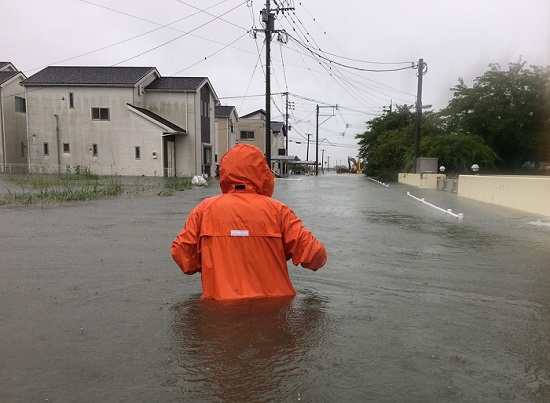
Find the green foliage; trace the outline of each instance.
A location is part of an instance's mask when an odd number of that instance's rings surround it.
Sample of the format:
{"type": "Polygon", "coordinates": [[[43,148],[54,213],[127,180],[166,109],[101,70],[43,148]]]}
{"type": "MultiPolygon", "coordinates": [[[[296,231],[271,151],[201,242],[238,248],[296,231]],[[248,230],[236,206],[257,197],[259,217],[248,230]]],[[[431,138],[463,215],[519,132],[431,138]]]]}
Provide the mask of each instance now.
{"type": "Polygon", "coordinates": [[[395,181],[397,178],[397,173],[403,169],[407,164],[407,160],[413,158],[408,156],[408,150],[413,144],[414,114],[408,105],[401,106],[397,105],[394,111],[373,119],[367,123],[367,131],[355,137],[359,140],[359,157],[366,161],[364,168],[364,172],[369,176],[377,178],[384,181],[395,181]]]}
{"type": "Polygon", "coordinates": [[[105,181],[101,181],[97,175],[89,174],[82,171],[78,174],[67,173],[54,175],[48,174],[33,174],[7,178],[12,182],[21,186],[21,193],[9,191],[4,197],[0,198],[0,205],[5,205],[22,204],[26,205],[30,204],[54,202],[70,202],[92,200],[107,197],[117,196],[123,193],[123,186],[118,177],[110,177],[105,181]],[[90,179],[97,176],[98,179],[90,179]]]}
{"type": "Polygon", "coordinates": [[[447,108],[441,112],[449,132],[460,132],[481,136],[500,158],[496,165],[503,170],[518,170],[527,162],[538,164],[550,159],[550,68],[533,66],[527,69],[521,60],[516,63],[509,63],[509,70],[502,70],[498,64],[490,64],[490,70],[474,80],[473,88],[468,87],[461,78],[453,89],[454,95],[447,108]]]}
{"type": "MultiPolygon", "coordinates": [[[[490,64],[490,70],[475,80],[471,89],[462,80],[451,90],[455,93],[447,108],[437,113],[423,112],[421,123],[420,155],[424,157],[434,157],[451,172],[466,172],[474,162],[485,168],[494,167],[500,171],[519,171],[527,166],[538,166],[543,162],[550,162],[550,67],[526,66],[521,60],[516,63],[510,63],[507,71],[501,69],[498,64],[490,64]]],[[[366,162],[365,171],[367,175],[386,181],[395,180],[397,172],[411,172],[413,167],[415,116],[412,106],[403,105],[388,113],[369,121],[367,131],[356,136],[360,147],[359,156],[366,162]]]]}
{"type": "MultiPolygon", "coordinates": [[[[183,190],[192,188],[192,181],[190,178],[170,177],[165,179],[164,186],[167,189],[183,191],[183,190]]],[[[163,194],[161,195],[165,196],[168,194],[163,194]]]]}
{"type": "Polygon", "coordinates": [[[473,163],[477,163],[485,168],[489,168],[494,167],[498,157],[491,147],[487,146],[482,137],[463,134],[446,134],[444,135],[425,137],[421,140],[421,148],[425,157],[439,158],[439,165],[446,166],[446,173],[453,173],[468,172],[473,163]]]}
{"type": "Polygon", "coordinates": [[[297,164],[289,163],[289,170],[290,170],[292,174],[304,174],[308,172],[308,166],[301,164],[297,164]]]}

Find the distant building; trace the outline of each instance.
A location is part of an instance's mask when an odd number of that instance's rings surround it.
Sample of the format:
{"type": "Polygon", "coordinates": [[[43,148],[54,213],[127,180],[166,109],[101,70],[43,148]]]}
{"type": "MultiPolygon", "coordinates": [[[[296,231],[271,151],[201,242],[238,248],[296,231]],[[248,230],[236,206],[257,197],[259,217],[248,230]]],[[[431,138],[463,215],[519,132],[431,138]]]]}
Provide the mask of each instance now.
{"type": "Polygon", "coordinates": [[[26,103],[24,91],[20,84],[26,77],[23,73],[17,70],[11,62],[0,62],[0,172],[16,170],[27,162],[27,152],[28,148],[27,133],[26,103]]]}
{"type": "Polygon", "coordinates": [[[68,167],[82,166],[97,174],[191,177],[198,174],[212,175],[216,157],[213,153],[216,147],[214,109],[218,99],[207,77],[161,77],[155,67],[125,67],[49,66],[21,82],[25,89],[27,106],[29,147],[28,164],[30,171],[63,172],[68,167]]]}
{"type": "Polygon", "coordinates": [[[239,118],[235,106],[225,106],[217,105],[215,108],[215,116],[217,140],[218,152],[217,152],[220,158],[232,147],[237,143],[239,127],[239,118]]]}
{"type": "MultiPolygon", "coordinates": [[[[263,108],[242,116],[239,119],[239,143],[252,144],[260,148],[265,154],[266,150],[266,138],[265,134],[266,118],[266,113],[263,108]]],[[[281,161],[276,158],[278,156],[284,156],[287,154],[286,145],[286,129],[283,122],[272,121],[270,124],[271,128],[271,149],[272,163],[272,169],[279,173],[283,172],[281,161]]]]}

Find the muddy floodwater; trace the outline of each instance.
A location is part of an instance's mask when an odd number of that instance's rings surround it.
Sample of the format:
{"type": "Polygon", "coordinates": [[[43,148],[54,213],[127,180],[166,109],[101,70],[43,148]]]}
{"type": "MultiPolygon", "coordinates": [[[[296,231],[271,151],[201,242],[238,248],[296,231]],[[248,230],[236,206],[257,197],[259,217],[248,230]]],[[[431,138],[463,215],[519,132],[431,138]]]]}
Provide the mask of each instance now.
{"type": "Polygon", "coordinates": [[[172,260],[169,248],[190,210],[203,198],[220,193],[218,185],[179,192],[170,197],[130,196],[57,207],[0,207],[0,402],[8,402],[398,402],[550,402],[550,219],[460,198],[455,194],[391,184],[388,188],[357,174],[329,174],[317,177],[294,177],[277,181],[274,197],[289,205],[326,246],[330,260],[317,273],[289,265],[297,297],[222,303],[200,300],[200,276],[184,276],[172,260]],[[462,221],[406,196],[408,192],[444,209],[465,214],[462,221]]]}

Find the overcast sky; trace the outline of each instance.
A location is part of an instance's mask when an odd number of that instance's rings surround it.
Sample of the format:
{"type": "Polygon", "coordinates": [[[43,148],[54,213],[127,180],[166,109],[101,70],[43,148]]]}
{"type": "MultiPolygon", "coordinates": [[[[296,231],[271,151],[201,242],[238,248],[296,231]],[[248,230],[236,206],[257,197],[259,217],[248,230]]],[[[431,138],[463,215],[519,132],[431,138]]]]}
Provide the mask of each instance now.
{"type": "MultiPolygon", "coordinates": [[[[422,58],[429,68],[423,78],[422,104],[433,105],[433,110],[444,108],[452,97],[451,89],[462,76],[469,86],[495,62],[507,70],[507,64],[522,59],[529,65],[550,65],[550,0],[305,0],[301,1],[271,0],[271,8],[277,5],[295,8],[279,14],[274,28],[288,32],[284,44],[273,37],[271,88],[273,95],[272,120],[284,121],[285,91],[294,106],[290,114],[289,154],[306,159],[307,133],[312,134],[308,159],[315,159],[316,105],[321,105],[319,158],[330,157],[330,165],[337,161],[347,165],[347,156],[357,156],[355,134],[365,131],[365,122],[381,114],[391,103],[412,105],[416,102],[417,76],[411,65],[422,58]],[[398,70],[372,72],[363,70],[398,70]]],[[[113,66],[117,65],[156,67],[162,76],[208,76],[223,105],[235,105],[240,116],[265,107],[265,49],[263,32],[257,32],[255,40],[250,31],[255,28],[261,31],[260,12],[266,6],[266,1],[216,0],[23,0],[3,2],[0,23],[3,33],[0,43],[0,61],[10,61],[28,77],[49,65],[113,66]]]]}

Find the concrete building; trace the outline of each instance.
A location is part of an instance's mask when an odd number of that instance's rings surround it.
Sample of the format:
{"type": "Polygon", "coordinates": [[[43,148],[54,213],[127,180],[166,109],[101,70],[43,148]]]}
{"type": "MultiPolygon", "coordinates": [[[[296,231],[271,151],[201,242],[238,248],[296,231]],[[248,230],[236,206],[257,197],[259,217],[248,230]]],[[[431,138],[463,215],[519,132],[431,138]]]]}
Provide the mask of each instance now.
{"type": "Polygon", "coordinates": [[[232,147],[237,143],[237,135],[239,132],[239,118],[235,106],[225,106],[217,105],[215,108],[215,119],[217,142],[217,146],[218,148],[217,153],[220,158],[232,147]]]}
{"type": "MultiPolygon", "coordinates": [[[[239,119],[239,143],[246,144],[251,144],[257,146],[265,153],[266,149],[266,138],[265,134],[266,118],[266,114],[263,108],[242,116],[239,119]]],[[[271,124],[271,153],[272,157],[281,156],[285,156],[287,152],[285,144],[286,134],[285,123],[272,121],[271,124]]],[[[280,161],[276,158],[272,158],[271,169],[279,173],[282,173],[282,166],[280,161]]]]}
{"type": "Polygon", "coordinates": [[[26,77],[22,72],[18,71],[12,63],[8,62],[0,62],[0,172],[8,171],[15,172],[26,165],[28,145],[27,136],[26,102],[23,88],[19,85],[26,77]]]}
{"type": "Polygon", "coordinates": [[[190,177],[199,174],[211,175],[215,138],[214,106],[218,99],[208,79],[204,77],[161,77],[155,67],[94,67],[50,66],[22,81],[26,96],[29,146],[28,165],[30,171],[47,172],[60,172],[78,166],[99,174],[113,175],[176,176],[190,177]]]}

